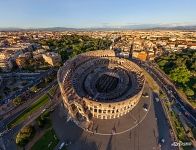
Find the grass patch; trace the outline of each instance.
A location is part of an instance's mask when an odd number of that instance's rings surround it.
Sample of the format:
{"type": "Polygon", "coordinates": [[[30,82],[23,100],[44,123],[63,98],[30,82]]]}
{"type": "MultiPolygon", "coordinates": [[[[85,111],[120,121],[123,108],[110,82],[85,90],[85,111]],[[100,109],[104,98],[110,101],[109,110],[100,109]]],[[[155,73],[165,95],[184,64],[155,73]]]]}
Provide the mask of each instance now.
{"type": "MultiPolygon", "coordinates": [[[[168,117],[169,117],[171,122],[170,122],[175,135],[176,135],[176,137],[179,141],[186,142],[190,142],[190,140],[186,133],[184,128],[181,122],[180,121],[179,117],[175,112],[171,110],[171,106],[174,104],[172,104],[168,101],[164,101],[164,103],[163,103],[165,108],[166,108],[167,113],[168,111],[168,117]]],[[[192,150],[192,146],[188,146],[184,147],[182,146],[180,147],[184,150],[192,150]]]]}
{"type": "MultiPolygon", "coordinates": [[[[185,131],[185,130],[181,122],[180,121],[179,116],[174,112],[172,111],[171,110],[170,115],[172,119],[172,125],[174,126],[177,137],[179,141],[186,142],[191,142],[185,131]]],[[[192,150],[192,146],[189,146],[185,147],[181,147],[182,149],[187,150],[192,150]]]]}
{"type": "Polygon", "coordinates": [[[147,81],[149,85],[152,89],[154,92],[159,93],[159,89],[160,91],[159,87],[152,77],[148,74],[150,73],[147,73],[144,69],[140,68],[142,69],[144,74],[146,78],[146,82],[147,81]]]}
{"type": "Polygon", "coordinates": [[[31,149],[32,150],[53,150],[58,143],[59,142],[58,138],[57,138],[55,133],[53,129],[51,129],[45,133],[33,146],[31,149]]]}
{"type": "Polygon", "coordinates": [[[36,102],[31,105],[32,106],[27,109],[12,121],[6,126],[9,128],[10,128],[14,126],[15,126],[23,121],[29,117],[27,116],[29,116],[38,109],[49,101],[49,97],[45,94],[46,95],[41,96],[36,102]]]}

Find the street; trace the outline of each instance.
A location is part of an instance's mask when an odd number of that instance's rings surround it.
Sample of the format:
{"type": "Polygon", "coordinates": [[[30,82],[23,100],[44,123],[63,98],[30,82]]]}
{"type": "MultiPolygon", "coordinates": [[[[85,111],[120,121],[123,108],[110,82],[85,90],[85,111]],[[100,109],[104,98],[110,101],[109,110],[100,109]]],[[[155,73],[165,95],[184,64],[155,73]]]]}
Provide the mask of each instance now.
{"type": "MultiPolygon", "coordinates": [[[[46,104],[38,109],[37,111],[32,114],[25,120],[16,126],[10,129],[6,129],[6,125],[15,118],[19,115],[29,107],[32,106],[27,104],[26,104],[24,109],[10,116],[4,120],[1,120],[1,124],[4,125],[0,127],[1,134],[0,137],[0,148],[4,150],[13,150],[17,149],[15,142],[15,137],[17,133],[18,133],[21,128],[29,124],[42,114],[44,111],[42,110],[46,110],[50,111],[54,109],[61,101],[61,99],[58,99],[58,101],[56,97],[50,101],[46,104]]],[[[50,88],[47,87],[44,91],[47,92],[50,88]]],[[[56,83],[56,81],[54,81],[49,87],[53,86],[54,83],[56,83]]],[[[43,93],[42,94],[43,96],[43,93]]]]}
{"type": "Polygon", "coordinates": [[[155,112],[155,117],[156,115],[157,120],[159,135],[159,143],[161,143],[161,139],[163,139],[166,141],[162,144],[161,145],[161,149],[164,150],[168,150],[173,149],[175,148],[170,145],[174,142],[171,137],[171,132],[170,134],[171,129],[165,113],[161,104],[160,100],[158,101],[157,102],[156,98],[159,98],[157,94],[155,93],[153,93],[153,100],[155,112]]]}
{"type": "Polygon", "coordinates": [[[193,126],[196,126],[196,120],[195,115],[196,117],[196,113],[195,109],[194,109],[184,102],[177,92],[174,87],[169,84],[167,79],[165,79],[165,78],[162,74],[157,71],[159,70],[154,69],[154,66],[149,64],[148,63],[137,60],[133,60],[133,61],[146,70],[157,83],[162,90],[166,93],[170,101],[175,101],[176,104],[180,105],[181,109],[181,113],[184,114],[193,126]]]}

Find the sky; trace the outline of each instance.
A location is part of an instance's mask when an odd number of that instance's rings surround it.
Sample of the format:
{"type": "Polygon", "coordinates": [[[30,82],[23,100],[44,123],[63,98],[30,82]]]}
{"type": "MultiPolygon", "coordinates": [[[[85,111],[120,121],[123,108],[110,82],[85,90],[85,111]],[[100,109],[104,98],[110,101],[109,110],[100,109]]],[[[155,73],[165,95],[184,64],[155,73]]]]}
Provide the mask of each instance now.
{"type": "Polygon", "coordinates": [[[75,28],[96,27],[119,26],[129,25],[136,24],[180,24],[178,25],[185,24],[196,25],[196,0],[0,0],[0,27],[15,27],[26,28],[49,27],[70,27],[75,28]]]}

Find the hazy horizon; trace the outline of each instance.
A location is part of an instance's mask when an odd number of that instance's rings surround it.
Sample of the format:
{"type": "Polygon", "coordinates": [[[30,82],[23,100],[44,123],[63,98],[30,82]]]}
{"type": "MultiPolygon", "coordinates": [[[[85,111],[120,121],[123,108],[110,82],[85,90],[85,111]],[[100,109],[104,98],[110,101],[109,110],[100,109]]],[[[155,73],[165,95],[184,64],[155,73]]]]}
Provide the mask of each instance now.
{"type": "Polygon", "coordinates": [[[196,25],[196,10],[195,8],[196,4],[195,0],[184,1],[174,0],[163,0],[165,1],[149,0],[148,2],[144,0],[135,1],[125,0],[124,1],[110,0],[106,1],[102,0],[87,0],[83,1],[75,0],[60,0],[57,2],[50,0],[20,0],[16,1],[12,0],[2,0],[0,3],[0,27],[3,28],[13,27],[14,28],[41,28],[56,27],[79,28],[85,28],[108,27],[115,27],[133,25],[155,24],[162,25],[196,25]]]}

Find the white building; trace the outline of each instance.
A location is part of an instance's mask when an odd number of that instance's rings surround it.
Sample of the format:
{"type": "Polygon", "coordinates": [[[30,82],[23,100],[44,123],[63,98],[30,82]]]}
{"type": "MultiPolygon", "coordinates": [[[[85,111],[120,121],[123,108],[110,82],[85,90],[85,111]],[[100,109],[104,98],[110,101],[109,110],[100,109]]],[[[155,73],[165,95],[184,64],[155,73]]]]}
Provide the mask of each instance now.
{"type": "Polygon", "coordinates": [[[44,60],[46,60],[44,61],[53,66],[59,66],[60,65],[62,60],[61,61],[61,56],[58,54],[53,52],[49,52],[47,53],[42,55],[44,60]]]}

